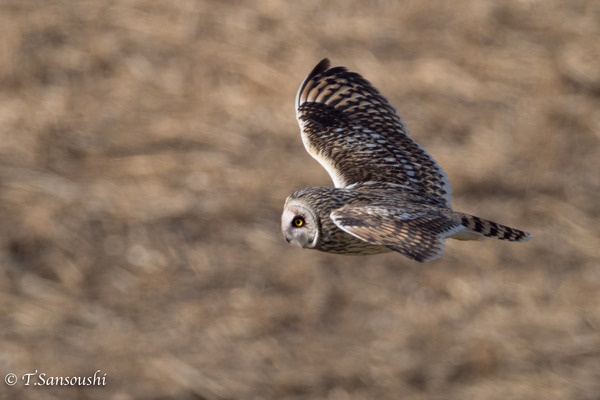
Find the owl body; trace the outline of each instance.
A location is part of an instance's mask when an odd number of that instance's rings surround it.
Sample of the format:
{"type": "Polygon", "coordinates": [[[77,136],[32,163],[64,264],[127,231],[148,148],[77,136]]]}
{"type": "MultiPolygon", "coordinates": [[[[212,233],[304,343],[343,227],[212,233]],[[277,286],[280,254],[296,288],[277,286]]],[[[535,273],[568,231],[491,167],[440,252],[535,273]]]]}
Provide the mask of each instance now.
{"type": "MultiPolygon", "coordinates": [[[[342,229],[336,224],[335,219],[343,220],[347,225],[352,219],[352,215],[343,213],[344,211],[361,210],[376,219],[383,217],[400,220],[420,215],[437,216],[439,208],[437,200],[417,195],[408,191],[391,188],[373,187],[369,185],[362,185],[349,188],[315,187],[307,188],[296,192],[289,196],[284,207],[285,211],[282,216],[282,226],[292,227],[285,236],[288,241],[301,246],[331,253],[355,255],[367,255],[391,252],[393,249],[382,244],[372,243],[356,237],[342,229]],[[304,220],[302,228],[293,226],[293,219],[300,217],[304,220]],[[312,233],[307,234],[307,240],[297,240],[297,235],[307,231],[312,233]]],[[[392,236],[397,237],[395,232],[392,236]]]]}
{"type": "Polygon", "coordinates": [[[369,243],[347,233],[338,227],[329,216],[333,211],[346,205],[360,202],[359,195],[357,191],[327,187],[311,187],[296,192],[289,196],[284,207],[285,211],[282,215],[282,226],[291,227],[289,234],[283,233],[288,242],[299,246],[336,254],[361,255],[370,255],[391,252],[392,250],[384,246],[369,243]],[[293,225],[293,219],[302,218],[304,226],[298,227],[293,225]]]}
{"type": "Polygon", "coordinates": [[[305,148],[330,174],[335,187],[311,187],[297,191],[287,198],[282,216],[282,231],[287,242],[303,247],[337,254],[366,255],[396,251],[412,259],[423,262],[438,257],[442,252],[444,239],[477,240],[490,237],[511,241],[528,241],[531,234],[477,217],[452,210],[449,183],[443,171],[426,151],[409,137],[409,133],[395,109],[380,92],[361,76],[342,67],[329,68],[329,63],[326,59],[317,65],[301,85],[296,100],[296,110],[305,148]]]}

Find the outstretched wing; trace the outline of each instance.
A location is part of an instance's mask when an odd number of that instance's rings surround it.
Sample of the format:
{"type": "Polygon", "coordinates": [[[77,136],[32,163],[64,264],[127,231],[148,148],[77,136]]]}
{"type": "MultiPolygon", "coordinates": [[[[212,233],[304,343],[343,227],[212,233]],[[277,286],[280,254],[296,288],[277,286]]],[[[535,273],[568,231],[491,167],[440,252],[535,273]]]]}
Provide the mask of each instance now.
{"type": "Polygon", "coordinates": [[[330,217],[339,228],[352,235],[369,243],[385,246],[410,258],[422,262],[429,261],[440,256],[443,250],[443,242],[445,237],[456,233],[464,229],[460,223],[432,210],[411,211],[374,205],[367,206],[345,206],[332,212],[330,217]]]}
{"type": "Polygon", "coordinates": [[[301,128],[303,141],[307,150],[329,173],[336,187],[342,188],[356,183],[373,182],[385,182],[394,184],[442,199],[446,206],[451,201],[449,184],[442,170],[420,145],[408,137],[409,133],[396,110],[372,84],[361,76],[342,67],[329,68],[329,59],[324,59],[317,65],[300,86],[296,100],[297,118],[301,128]]]}

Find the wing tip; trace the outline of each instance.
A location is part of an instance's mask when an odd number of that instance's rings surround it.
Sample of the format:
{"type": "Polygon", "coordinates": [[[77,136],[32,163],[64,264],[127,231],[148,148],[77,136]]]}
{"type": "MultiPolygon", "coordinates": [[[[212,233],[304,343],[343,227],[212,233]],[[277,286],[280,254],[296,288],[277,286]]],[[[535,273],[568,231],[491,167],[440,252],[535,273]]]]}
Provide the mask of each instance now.
{"type": "Polygon", "coordinates": [[[296,100],[296,109],[298,109],[301,103],[301,96],[306,86],[311,80],[313,78],[317,75],[321,74],[326,71],[330,68],[331,64],[330,60],[328,58],[324,58],[319,62],[307,76],[301,84],[297,93],[296,100]]]}
{"type": "Polygon", "coordinates": [[[316,65],[308,76],[307,79],[309,79],[314,76],[316,75],[324,72],[330,68],[331,64],[330,60],[326,57],[327,58],[324,58],[316,65]]]}

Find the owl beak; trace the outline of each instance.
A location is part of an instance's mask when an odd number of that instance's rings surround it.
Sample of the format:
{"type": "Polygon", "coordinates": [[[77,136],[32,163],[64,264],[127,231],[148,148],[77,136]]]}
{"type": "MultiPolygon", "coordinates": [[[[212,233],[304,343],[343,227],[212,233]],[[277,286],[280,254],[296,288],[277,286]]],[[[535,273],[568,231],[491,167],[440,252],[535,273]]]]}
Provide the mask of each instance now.
{"type": "Polygon", "coordinates": [[[287,236],[285,236],[285,239],[287,243],[291,243],[291,239],[287,236]]]}

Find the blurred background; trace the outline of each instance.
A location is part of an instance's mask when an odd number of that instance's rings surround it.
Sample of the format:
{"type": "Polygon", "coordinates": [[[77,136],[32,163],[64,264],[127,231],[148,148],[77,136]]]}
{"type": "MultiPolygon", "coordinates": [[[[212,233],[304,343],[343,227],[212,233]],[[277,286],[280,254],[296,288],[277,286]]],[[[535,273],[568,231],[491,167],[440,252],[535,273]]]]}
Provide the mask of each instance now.
{"type": "Polygon", "coordinates": [[[418,1],[286,1],[3,0],[0,11],[0,375],[42,372],[50,376],[88,376],[106,373],[106,386],[66,388],[0,384],[0,397],[15,399],[466,399],[600,399],[600,2],[592,0],[418,1]],[[291,247],[281,237],[279,219],[285,197],[299,188],[332,184],[327,174],[304,150],[294,112],[294,94],[304,78],[324,56],[365,76],[398,108],[414,137],[443,167],[453,185],[454,208],[535,233],[530,243],[448,241],[443,257],[423,265],[396,254],[362,257],[332,255],[291,247]]]}

